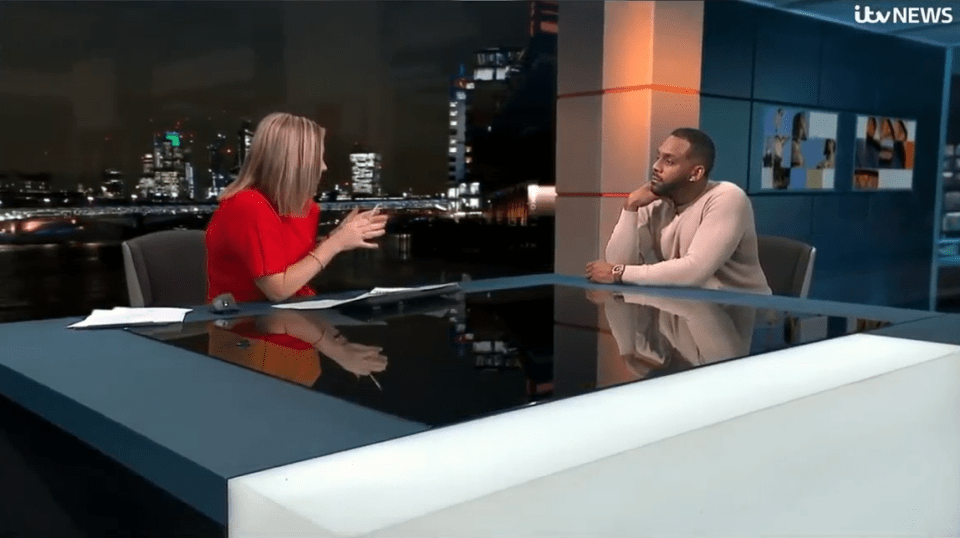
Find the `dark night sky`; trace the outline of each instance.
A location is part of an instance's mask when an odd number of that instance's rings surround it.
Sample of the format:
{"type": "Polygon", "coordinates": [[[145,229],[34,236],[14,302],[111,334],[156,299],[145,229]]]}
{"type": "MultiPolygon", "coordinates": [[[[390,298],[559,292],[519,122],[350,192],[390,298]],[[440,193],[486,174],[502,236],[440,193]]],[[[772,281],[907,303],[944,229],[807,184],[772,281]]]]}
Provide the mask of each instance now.
{"type": "Polygon", "coordinates": [[[257,121],[268,112],[281,110],[310,116],[328,127],[328,182],[349,179],[348,151],[353,142],[362,142],[384,155],[384,187],[395,190],[411,188],[420,193],[440,192],[447,177],[447,83],[462,61],[470,67],[473,51],[490,46],[525,46],[527,2],[492,1],[488,2],[18,2],[0,1],[0,119],[4,127],[0,147],[0,170],[53,173],[56,188],[74,188],[79,181],[98,180],[102,168],[121,168],[132,187],[139,171],[139,156],[148,151],[151,133],[173,128],[181,120],[183,130],[194,133],[193,152],[199,187],[208,186],[206,146],[218,130],[233,138],[243,116],[257,121]]]}

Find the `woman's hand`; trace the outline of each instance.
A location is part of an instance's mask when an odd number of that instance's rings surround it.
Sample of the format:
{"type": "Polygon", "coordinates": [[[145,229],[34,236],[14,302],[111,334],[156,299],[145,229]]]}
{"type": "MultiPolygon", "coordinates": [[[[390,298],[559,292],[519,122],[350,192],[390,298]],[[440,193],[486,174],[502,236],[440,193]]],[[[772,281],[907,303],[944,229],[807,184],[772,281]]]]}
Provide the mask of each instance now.
{"type": "Polygon", "coordinates": [[[387,366],[387,357],[381,353],[383,348],[348,342],[342,334],[335,334],[331,332],[320,342],[315,345],[316,349],[336,362],[346,370],[358,376],[365,376],[375,372],[383,372],[387,366]]]}
{"type": "Polygon", "coordinates": [[[360,248],[378,248],[379,244],[368,241],[385,235],[385,226],[388,219],[387,215],[380,215],[377,209],[360,213],[356,207],[330,235],[328,240],[333,240],[344,251],[360,248]]]}

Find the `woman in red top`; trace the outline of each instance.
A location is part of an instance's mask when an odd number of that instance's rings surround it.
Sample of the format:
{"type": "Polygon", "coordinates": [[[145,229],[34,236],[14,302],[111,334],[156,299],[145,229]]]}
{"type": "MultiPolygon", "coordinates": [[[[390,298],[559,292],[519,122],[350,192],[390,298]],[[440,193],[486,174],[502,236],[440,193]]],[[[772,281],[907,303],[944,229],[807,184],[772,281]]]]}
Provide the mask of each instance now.
{"type": "Polygon", "coordinates": [[[308,296],[316,294],[307,284],[339,253],[357,248],[378,248],[377,244],[368,241],[385,234],[386,216],[377,214],[377,210],[359,213],[355,208],[333,233],[317,244],[319,210],[313,199],[326,166],[323,158],[325,129],[309,119],[282,113],[267,115],[259,124],[238,178],[226,188],[206,230],[208,301],[220,294],[231,293],[238,302],[263,301],[281,302],[293,296],[308,296]]]}

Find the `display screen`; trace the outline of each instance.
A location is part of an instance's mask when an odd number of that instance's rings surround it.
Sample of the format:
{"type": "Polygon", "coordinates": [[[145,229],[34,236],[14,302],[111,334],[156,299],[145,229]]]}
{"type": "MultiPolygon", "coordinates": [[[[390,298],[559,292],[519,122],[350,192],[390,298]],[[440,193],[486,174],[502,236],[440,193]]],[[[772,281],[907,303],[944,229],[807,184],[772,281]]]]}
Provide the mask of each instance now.
{"type": "Polygon", "coordinates": [[[915,150],[916,122],[912,120],[881,116],[857,116],[856,152],[853,187],[856,190],[876,190],[881,189],[912,190],[912,185],[915,150]]]}
{"type": "Polygon", "coordinates": [[[762,152],[761,187],[765,190],[835,189],[835,168],[837,148],[837,114],[784,107],[772,106],[764,108],[762,120],[763,144],[762,152]]]}

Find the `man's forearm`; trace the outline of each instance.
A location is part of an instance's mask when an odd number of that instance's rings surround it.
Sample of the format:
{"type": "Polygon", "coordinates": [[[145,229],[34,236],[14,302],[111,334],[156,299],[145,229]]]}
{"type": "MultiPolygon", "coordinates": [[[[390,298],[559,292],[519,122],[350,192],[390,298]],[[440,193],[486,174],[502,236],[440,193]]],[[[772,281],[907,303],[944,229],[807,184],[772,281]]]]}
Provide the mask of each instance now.
{"type": "Polygon", "coordinates": [[[637,212],[623,210],[605,249],[605,258],[608,263],[619,264],[639,264],[639,243],[638,216],[637,212]]]}

